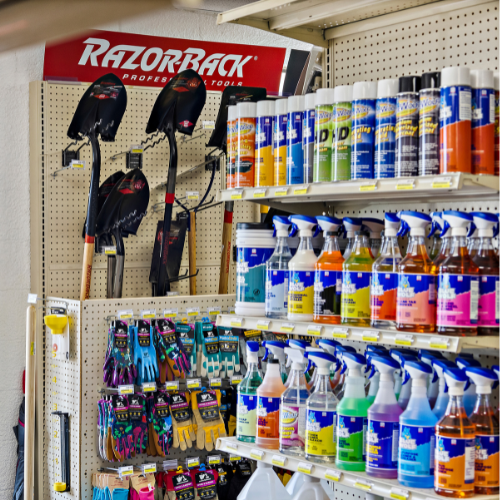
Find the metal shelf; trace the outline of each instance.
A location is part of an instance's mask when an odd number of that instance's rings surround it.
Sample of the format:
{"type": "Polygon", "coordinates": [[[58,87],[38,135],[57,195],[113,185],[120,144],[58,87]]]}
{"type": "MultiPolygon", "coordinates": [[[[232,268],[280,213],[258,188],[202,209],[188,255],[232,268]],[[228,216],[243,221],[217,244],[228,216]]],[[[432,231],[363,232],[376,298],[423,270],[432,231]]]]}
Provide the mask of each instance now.
{"type": "MultiPolygon", "coordinates": [[[[283,467],[289,470],[298,471],[305,473],[308,469],[311,476],[332,481],[336,484],[340,484],[387,498],[392,498],[396,500],[416,500],[443,499],[430,488],[425,489],[409,488],[403,486],[396,480],[373,478],[362,472],[342,471],[333,465],[322,465],[313,463],[301,458],[285,455],[276,450],[270,450],[259,448],[255,444],[238,441],[235,437],[218,438],[216,445],[217,450],[226,452],[240,456],[262,461],[269,464],[283,467]]],[[[474,500],[488,500],[497,499],[498,495],[475,495],[474,500]]]]}
{"type": "Polygon", "coordinates": [[[309,184],[223,190],[218,192],[217,197],[218,201],[230,201],[241,200],[259,203],[295,213],[318,215],[324,210],[327,204],[333,204],[337,207],[363,203],[367,205],[389,201],[419,202],[445,200],[471,199],[482,200],[488,199],[497,200],[499,191],[499,177],[487,175],[476,175],[460,173],[408,178],[399,178],[372,180],[367,179],[354,181],[317,183],[309,184]]]}
{"type": "Polygon", "coordinates": [[[463,350],[478,349],[476,350],[499,349],[499,337],[489,336],[467,337],[457,337],[435,334],[403,333],[393,330],[384,330],[369,328],[346,327],[314,323],[306,323],[284,320],[278,320],[261,317],[239,316],[232,314],[222,314],[217,316],[217,326],[234,327],[255,330],[271,331],[275,333],[305,335],[313,337],[365,342],[369,344],[376,343],[394,347],[404,347],[421,348],[453,353],[458,353],[463,350]]]}

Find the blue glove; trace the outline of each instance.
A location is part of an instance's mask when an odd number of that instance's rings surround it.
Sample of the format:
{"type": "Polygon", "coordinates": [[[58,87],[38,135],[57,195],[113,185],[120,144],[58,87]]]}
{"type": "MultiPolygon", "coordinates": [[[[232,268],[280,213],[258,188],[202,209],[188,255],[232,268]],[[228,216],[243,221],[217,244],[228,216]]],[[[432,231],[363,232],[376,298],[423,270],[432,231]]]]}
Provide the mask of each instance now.
{"type": "Polygon", "coordinates": [[[137,384],[141,385],[145,383],[155,381],[159,376],[156,353],[153,342],[153,330],[151,324],[145,320],[137,320],[137,326],[131,327],[132,331],[134,354],[134,364],[137,370],[137,384]]]}
{"type": "Polygon", "coordinates": [[[113,491],[112,496],[112,500],[128,500],[129,491],[128,489],[120,488],[115,488],[113,491]]]}
{"type": "Polygon", "coordinates": [[[220,377],[225,378],[231,378],[235,372],[240,372],[239,336],[233,334],[233,333],[231,328],[222,327],[218,327],[218,331],[220,355],[220,377]]]}
{"type": "Polygon", "coordinates": [[[197,354],[198,358],[197,359],[198,375],[202,377],[214,378],[220,376],[220,362],[219,341],[216,328],[210,321],[195,322],[195,335],[198,353],[197,354]]]}
{"type": "Polygon", "coordinates": [[[191,367],[191,372],[194,376],[196,371],[197,365],[197,348],[195,338],[195,326],[192,324],[177,322],[175,325],[175,330],[179,340],[182,345],[187,357],[188,357],[191,367]]]}

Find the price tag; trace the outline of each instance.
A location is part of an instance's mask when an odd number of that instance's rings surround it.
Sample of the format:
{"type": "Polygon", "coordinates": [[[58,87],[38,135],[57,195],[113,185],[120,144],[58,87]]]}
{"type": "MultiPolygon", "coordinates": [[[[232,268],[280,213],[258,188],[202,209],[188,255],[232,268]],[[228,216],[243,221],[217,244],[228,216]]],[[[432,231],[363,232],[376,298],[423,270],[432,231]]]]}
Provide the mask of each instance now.
{"type": "Polygon", "coordinates": [[[342,474],[342,472],[329,469],[328,468],[325,474],[325,479],[337,482],[339,482],[341,478],[342,474]]]}
{"type": "Polygon", "coordinates": [[[37,294],[29,293],[27,302],[30,304],[32,304],[36,305],[37,299],[37,294]]]}
{"type": "Polygon", "coordinates": [[[177,317],[178,313],[178,309],[177,308],[174,308],[170,309],[164,309],[163,314],[165,319],[166,318],[173,318],[177,317]]]}
{"type": "Polygon", "coordinates": [[[235,307],[229,307],[229,314],[235,314],[235,307]]]}
{"type": "Polygon", "coordinates": [[[396,337],[395,341],[396,345],[409,346],[411,346],[413,342],[413,335],[409,334],[397,334],[396,337]]]}
{"type": "Polygon", "coordinates": [[[202,121],[202,128],[208,130],[213,130],[215,127],[215,121],[211,120],[206,120],[202,121]]]}
{"type": "Polygon", "coordinates": [[[148,473],[156,473],[157,467],[156,468],[156,463],[153,463],[149,464],[143,464],[142,467],[143,473],[147,474],[148,473]]]}
{"type": "Polygon", "coordinates": [[[268,320],[258,320],[256,326],[257,329],[262,331],[262,330],[266,331],[269,330],[270,321],[268,320]]]}
{"type": "Polygon", "coordinates": [[[187,382],[187,388],[190,389],[196,389],[201,388],[201,379],[197,378],[195,379],[188,379],[187,382]]]}
{"type": "Polygon", "coordinates": [[[221,387],[222,383],[222,379],[220,378],[211,378],[213,379],[209,379],[209,384],[211,388],[221,387]]]}
{"type": "Polygon", "coordinates": [[[314,467],[313,464],[309,463],[299,462],[297,470],[300,472],[307,474],[311,474],[313,467],[314,467]]]}
{"type": "Polygon", "coordinates": [[[430,347],[436,349],[448,349],[449,347],[449,342],[447,339],[443,339],[439,337],[431,337],[430,342],[430,347]]]}
{"type": "Polygon", "coordinates": [[[232,318],[230,322],[230,326],[233,327],[241,327],[242,325],[242,318],[232,318]]]}
{"type": "Polygon", "coordinates": [[[379,332],[375,331],[365,330],[362,334],[362,339],[363,341],[372,342],[377,342],[379,338],[379,332]]]}
{"type": "Polygon", "coordinates": [[[242,199],[243,190],[238,190],[236,191],[232,191],[231,194],[231,200],[238,200],[242,199]]]}
{"type": "Polygon", "coordinates": [[[368,183],[362,183],[359,188],[360,193],[361,192],[365,192],[374,191],[377,189],[377,182],[370,182],[368,183]]]}
{"type": "Polygon", "coordinates": [[[150,309],[148,310],[141,310],[141,317],[144,319],[154,319],[156,316],[156,309],[150,309]]]}
{"type": "Polygon", "coordinates": [[[179,389],[179,380],[174,380],[176,381],[166,381],[165,386],[165,390],[170,391],[178,391],[179,389]]]}
{"type": "Polygon", "coordinates": [[[230,454],[230,461],[236,462],[234,461],[240,461],[242,459],[241,456],[232,454],[230,454]]]}
{"type": "Polygon", "coordinates": [[[409,491],[401,488],[393,487],[392,486],[390,494],[390,498],[392,498],[396,500],[407,500],[409,496],[409,491]]]}
{"type": "Polygon", "coordinates": [[[396,190],[413,190],[415,187],[415,181],[414,179],[410,179],[408,180],[403,181],[399,181],[396,185],[396,190]]]}
{"type": "Polygon", "coordinates": [[[264,451],[256,449],[252,449],[250,452],[250,457],[253,459],[258,460],[262,460],[265,454],[264,451]]]}
{"type": "Polygon", "coordinates": [[[157,388],[155,382],[147,382],[149,383],[144,383],[142,386],[142,390],[144,393],[149,392],[155,392],[157,388]]]}
{"type": "Polygon", "coordinates": [[[320,336],[322,332],[323,327],[321,325],[311,324],[313,325],[308,325],[307,330],[307,334],[315,336],[320,336]]]}
{"type": "Polygon", "coordinates": [[[119,310],[121,311],[117,311],[116,317],[117,315],[118,319],[132,319],[134,314],[133,310],[119,310]]]}
{"type": "Polygon", "coordinates": [[[306,194],[308,190],[308,186],[298,186],[293,189],[293,194],[296,195],[301,195],[306,194]]]}
{"type": "Polygon", "coordinates": [[[186,191],[186,196],[187,200],[198,200],[199,198],[199,192],[197,191],[186,191]]]}
{"type": "Polygon", "coordinates": [[[188,458],[186,462],[188,468],[194,468],[199,466],[200,464],[200,462],[199,457],[195,457],[193,458],[188,458]]]}
{"type": "Polygon", "coordinates": [[[231,383],[232,385],[236,385],[240,383],[242,380],[242,376],[240,375],[233,375],[231,378],[231,383]]]}
{"type": "Polygon", "coordinates": [[[431,185],[432,189],[437,189],[450,188],[451,186],[452,178],[450,177],[442,177],[442,178],[434,180],[431,185]]]}
{"type": "Polygon", "coordinates": [[[200,314],[200,309],[199,307],[195,307],[193,308],[187,308],[186,311],[188,317],[192,317],[197,316],[200,314]]]}
{"type": "Polygon", "coordinates": [[[359,479],[355,481],[354,487],[361,489],[365,491],[370,491],[372,487],[372,484],[360,479],[359,479]]]}
{"type": "Polygon", "coordinates": [[[231,441],[229,441],[226,445],[227,449],[232,451],[237,452],[238,448],[238,445],[231,441]]]}
{"type": "Polygon", "coordinates": [[[280,332],[281,331],[288,333],[292,333],[295,327],[296,326],[292,323],[283,323],[280,328],[280,332]]]}
{"type": "Polygon", "coordinates": [[[118,472],[120,479],[130,476],[133,474],[133,466],[123,466],[125,467],[120,467],[118,468],[118,472]]]}
{"type": "Polygon", "coordinates": [[[274,191],[274,195],[277,196],[286,196],[288,193],[288,188],[284,187],[285,188],[279,188],[274,191]]]}
{"type": "Polygon", "coordinates": [[[211,465],[216,465],[221,463],[221,459],[220,455],[215,455],[213,456],[209,456],[208,459],[208,464],[211,465]]]}
{"type": "Polygon", "coordinates": [[[170,297],[179,296],[179,292],[177,291],[169,291],[171,292],[167,292],[167,297],[170,297]]]}
{"type": "Polygon", "coordinates": [[[75,169],[79,169],[81,170],[85,169],[85,161],[83,160],[71,160],[70,167],[70,168],[75,169]]]}
{"type": "Polygon", "coordinates": [[[221,314],[220,307],[209,307],[207,310],[208,314],[211,315],[217,315],[221,314]]]}
{"type": "Polygon", "coordinates": [[[332,334],[333,337],[336,338],[342,338],[344,339],[348,337],[349,333],[349,332],[348,328],[334,328],[332,334]]]}
{"type": "Polygon", "coordinates": [[[267,191],[267,189],[256,189],[253,193],[253,198],[262,198],[266,197],[267,191]]]}
{"type": "Polygon", "coordinates": [[[271,463],[272,461],[272,465],[283,467],[286,463],[287,462],[287,458],[279,455],[273,455],[272,458],[271,463]]]}
{"type": "Polygon", "coordinates": [[[131,394],[135,393],[134,392],[134,385],[119,385],[118,388],[118,393],[122,395],[131,394]]]}
{"type": "Polygon", "coordinates": [[[117,252],[116,247],[117,246],[105,246],[104,248],[103,246],[104,254],[107,255],[116,255],[117,252]]]}

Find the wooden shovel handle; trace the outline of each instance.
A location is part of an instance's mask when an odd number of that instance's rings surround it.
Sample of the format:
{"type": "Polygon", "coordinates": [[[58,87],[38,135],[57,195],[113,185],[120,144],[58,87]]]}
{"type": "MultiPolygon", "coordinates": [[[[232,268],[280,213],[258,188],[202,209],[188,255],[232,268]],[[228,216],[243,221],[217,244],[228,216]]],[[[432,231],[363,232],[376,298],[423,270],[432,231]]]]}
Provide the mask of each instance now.
{"type": "Polygon", "coordinates": [[[222,242],[222,249],[219,284],[219,294],[228,294],[228,285],[231,256],[232,225],[232,219],[233,213],[225,211],[223,227],[222,242]]]}
{"type": "Polygon", "coordinates": [[[190,214],[190,230],[188,234],[189,258],[189,275],[191,276],[189,279],[190,295],[196,295],[196,254],[196,215],[193,210],[190,214]]]}
{"type": "Polygon", "coordinates": [[[89,299],[90,295],[91,278],[92,274],[92,269],[94,250],[94,241],[90,242],[86,240],[91,238],[86,236],[85,246],[84,247],[83,262],[81,284],[81,289],[80,300],[83,301],[89,299]]]}

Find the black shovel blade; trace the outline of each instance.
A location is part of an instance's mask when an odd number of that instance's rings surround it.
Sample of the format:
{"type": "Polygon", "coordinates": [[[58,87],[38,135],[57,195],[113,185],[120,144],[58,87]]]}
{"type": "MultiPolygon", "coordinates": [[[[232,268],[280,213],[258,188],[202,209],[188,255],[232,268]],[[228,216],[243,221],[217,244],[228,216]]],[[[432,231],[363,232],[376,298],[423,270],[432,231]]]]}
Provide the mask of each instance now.
{"type": "Polygon", "coordinates": [[[146,133],[152,133],[158,131],[166,133],[169,125],[175,130],[188,135],[192,135],[194,129],[197,121],[205,104],[206,98],[206,88],[204,83],[200,76],[192,69],[188,69],[176,75],[163,89],[158,96],[151,113],[146,129],[146,133]]]}
{"type": "Polygon", "coordinates": [[[227,107],[231,105],[235,105],[239,102],[256,102],[266,99],[267,93],[265,88],[253,87],[228,86],[224,90],[222,94],[220,106],[215,126],[209,141],[206,147],[215,147],[219,149],[225,149],[227,142],[227,107]]]}
{"type": "Polygon", "coordinates": [[[78,105],[67,133],[68,137],[75,140],[80,140],[94,130],[97,137],[100,134],[102,141],[114,141],[119,126],[126,108],[127,102],[127,95],[125,87],[119,78],[111,72],[96,80],[87,90],[82,97],[78,105]]]}

